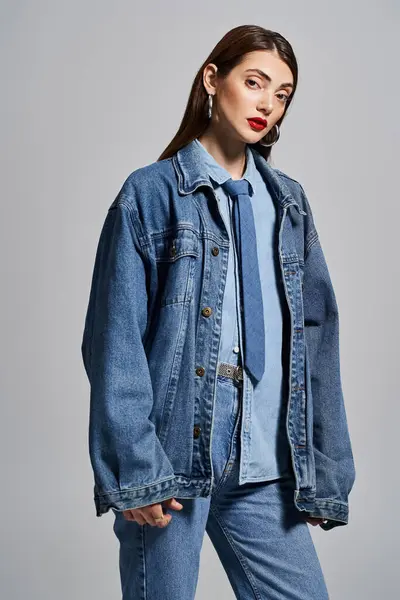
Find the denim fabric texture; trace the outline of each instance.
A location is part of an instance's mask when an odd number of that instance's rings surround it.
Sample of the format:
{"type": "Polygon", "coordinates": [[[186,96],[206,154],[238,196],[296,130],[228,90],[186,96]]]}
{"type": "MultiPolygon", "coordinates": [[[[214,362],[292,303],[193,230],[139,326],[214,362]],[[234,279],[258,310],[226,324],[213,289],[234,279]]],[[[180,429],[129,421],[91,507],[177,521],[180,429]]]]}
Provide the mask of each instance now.
{"type": "MultiPolygon", "coordinates": [[[[263,299],[265,336],[265,371],[261,380],[251,387],[251,416],[249,436],[252,442],[247,448],[247,459],[248,469],[253,475],[253,481],[265,481],[285,475],[290,469],[290,451],[286,429],[286,404],[287,392],[284,387],[282,358],[283,342],[283,313],[286,301],[280,276],[279,255],[277,249],[277,210],[265,181],[257,169],[249,146],[246,146],[246,163],[242,179],[249,184],[251,192],[251,201],[255,222],[258,259],[263,299]]],[[[235,244],[233,205],[234,201],[224,188],[224,183],[231,178],[230,173],[217,162],[208,152],[197,138],[195,142],[201,151],[199,157],[202,171],[209,176],[231,244],[229,252],[222,312],[221,338],[219,361],[234,364],[243,364],[242,352],[243,338],[240,315],[243,307],[241,302],[238,251],[235,244]]],[[[242,463],[242,474],[250,481],[242,463]]]]}
{"type": "Polygon", "coordinates": [[[208,498],[180,499],[184,507],[179,511],[171,511],[172,520],[166,527],[161,528],[126,520],[122,513],[114,509],[114,532],[119,542],[119,565],[122,595],[122,600],[194,600],[198,579],[202,544],[206,531],[216,551],[236,597],[241,599],[296,600],[329,600],[327,587],[308,525],[293,503],[294,477],[289,472],[285,477],[265,482],[239,485],[241,401],[241,387],[231,379],[218,375],[217,380],[214,418],[212,459],[214,478],[211,494],[208,498]]]}
{"type": "MultiPolygon", "coordinates": [[[[222,306],[231,244],[211,182],[200,167],[198,143],[190,142],[171,157],[135,170],[128,176],[106,214],[97,249],[81,348],[84,365],[90,383],[89,448],[94,475],[94,498],[97,517],[113,508],[119,511],[158,502],[168,498],[209,498],[216,480],[212,460],[212,440],[222,318],[222,306]]],[[[279,213],[277,245],[281,281],[286,299],[282,350],[285,390],[286,430],[294,479],[293,502],[296,509],[328,520],[320,526],[326,530],[348,523],[348,497],[356,476],[340,378],[338,305],[307,196],[301,184],[272,166],[250,145],[256,167],[266,184],[279,213]]],[[[254,389],[250,378],[244,375],[238,480],[239,486],[262,479],[263,457],[251,463],[254,389]]]]}

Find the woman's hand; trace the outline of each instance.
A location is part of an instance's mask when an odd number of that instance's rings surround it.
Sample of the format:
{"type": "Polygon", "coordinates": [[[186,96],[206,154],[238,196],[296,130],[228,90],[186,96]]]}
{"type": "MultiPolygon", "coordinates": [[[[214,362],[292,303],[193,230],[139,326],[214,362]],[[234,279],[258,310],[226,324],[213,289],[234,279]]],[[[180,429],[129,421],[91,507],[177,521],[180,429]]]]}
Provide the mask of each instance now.
{"type": "Polygon", "coordinates": [[[327,520],[323,518],[309,517],[305,517],[305,519],[306,521],[314,526],[322,524],[322,523],[327,520]]]}
{"type": "Polygon", "coordinates": [[[139,525],[149,524],[153,526],[164,527],[170,523],[172,516],[168,514],[163,514],[163,505],[167,508],[174,510],[181,510],[184,506],[174,498],[170,498],[159,503],[156,503],[134,509],[130,509],[122,511],[125,518],[129,521],[136,521],[139,525]],[[156,521],[157,518],[161,518],[164,520],[156,521]]]}

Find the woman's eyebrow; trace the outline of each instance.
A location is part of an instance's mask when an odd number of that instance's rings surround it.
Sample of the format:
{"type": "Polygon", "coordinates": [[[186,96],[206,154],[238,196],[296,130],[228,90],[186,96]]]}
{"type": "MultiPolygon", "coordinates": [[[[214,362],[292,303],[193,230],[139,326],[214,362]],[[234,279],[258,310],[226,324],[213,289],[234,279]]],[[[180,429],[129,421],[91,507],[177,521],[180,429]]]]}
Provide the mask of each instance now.
{"type": "MultiPolygon", "coordinates": [[[[244,72],[254,71],[256,72],[265,79],[270,82],[271,82],[271,80],[270,76],[263,71],[257,68],[253,68],[255,69],[248,69],[244,72]]],[[[289,87],[293,88],[294,87],[292,83],[288,82],[287,83],[283,83],[280,87],[289,87]]]]}

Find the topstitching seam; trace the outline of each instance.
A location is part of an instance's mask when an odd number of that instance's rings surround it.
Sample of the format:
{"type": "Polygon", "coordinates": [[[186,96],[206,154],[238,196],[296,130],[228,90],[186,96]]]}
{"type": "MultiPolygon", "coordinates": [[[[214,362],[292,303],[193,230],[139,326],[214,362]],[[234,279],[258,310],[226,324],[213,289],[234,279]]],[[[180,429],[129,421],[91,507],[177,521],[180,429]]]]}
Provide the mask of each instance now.
{"type": "Polygon", "coordinates": [[[211,506],[210,505],[210,510],[213,514],[221,528],[227,539],[233,551],[237,557],[247,577],[253,592],[256,600],[262,600],[262,598],[254,583],[253,578],[251,573],[246,566],[245,559],[241,553],[237,550],[234,544],[234,541],[225,527],[221,518],[216,508],[211,506]]]}

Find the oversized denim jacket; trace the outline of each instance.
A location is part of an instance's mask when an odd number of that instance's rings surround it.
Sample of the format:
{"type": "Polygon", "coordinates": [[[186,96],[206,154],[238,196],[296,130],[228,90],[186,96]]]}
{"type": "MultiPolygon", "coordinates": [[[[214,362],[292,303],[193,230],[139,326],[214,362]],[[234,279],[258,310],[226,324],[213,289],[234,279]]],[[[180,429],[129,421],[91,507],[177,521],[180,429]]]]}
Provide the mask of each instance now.
{"type": "MultiPolygon", "coordinates": [[[[97,517],[112,509],[121,510],[139,507],[173,497],[190,498],[210,496],[214,481],[211,454],[214,404],[222,318],[222,305],[230,245],[211,182],[201,171],[194,143],[187,144],[171,157],[137,169],[128,176],[108,210],[98,242],[81,348],[84,366],[90,383],[89,450],[94,476],[94,499],[97,517]]],[[[267,184],[278,211],[277,249],[287,306],[282,359],[285,370],[287,414],[286,425],[295,482],[293,502],[298,510],[328,520],[320,525],[325,530],[348,523],[348,497],[356,477],[342,390],[340,372],[338,306],[308,199],[301,184],[267,162],[252,146],[255,163],[267,184]]],[[[241,424],[240,484],[262,479],[247,461],[251,440],[252,380],[245,376],[243,388],[243,416],[241,424]]]]}

